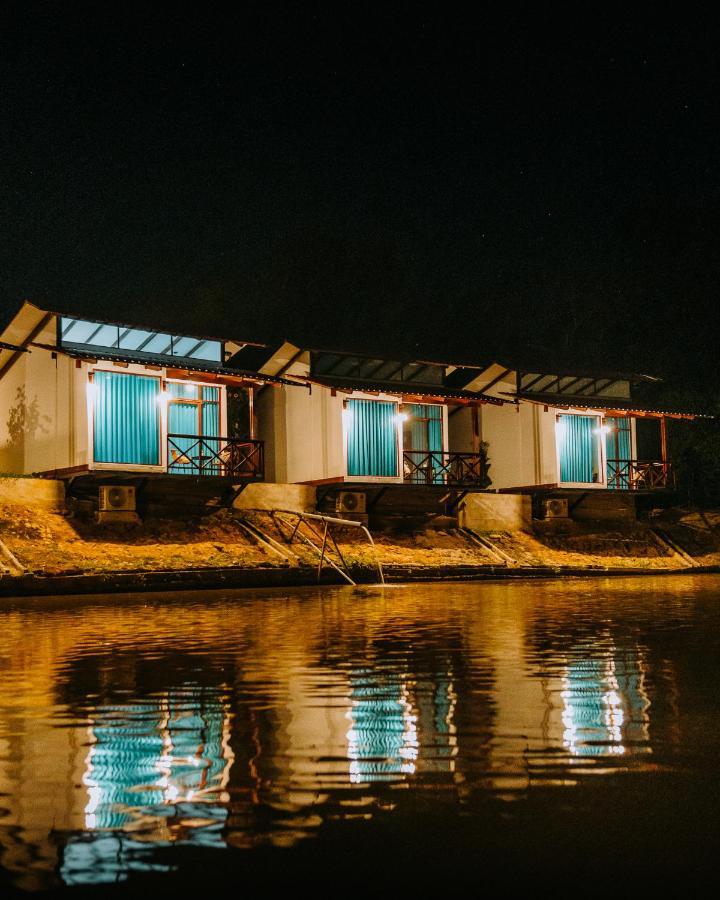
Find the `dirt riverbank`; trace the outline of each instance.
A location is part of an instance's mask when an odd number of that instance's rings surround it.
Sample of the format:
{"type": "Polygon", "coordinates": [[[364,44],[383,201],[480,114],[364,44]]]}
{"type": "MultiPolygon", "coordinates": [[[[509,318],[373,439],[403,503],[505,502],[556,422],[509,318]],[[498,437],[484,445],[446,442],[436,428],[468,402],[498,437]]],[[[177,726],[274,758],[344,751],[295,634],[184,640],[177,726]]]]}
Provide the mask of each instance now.
{"type": "MultiPolygon", "coordinates": [[[[82,518],[70,518],[61,513],[6,502],[0,505],[0,539],[20,568],[6,562],[0,591],[12,595],[15,582],[20,593],[27,593],[38,579],[73,579],[85,576],[126,579],[134,575],[146,584],[163,585],[163,572],[173,584],[184,573],[199,583],[253,583],[252,573],[258,573],[257,583],[310,583],[318,564],[318,554],[304,541],[284,542],[292,530],[290,520],[272,519],[268,514],[225,510],[192,521],[149,520],[137,526],[100,526],[82,518]],[[24,573],[24,589],[17,580],[24,573]]],[[[585,573],[589,571],[652,572],[687,570],[720,566],[720,513],[704,513],[674,510],[648,522],[606,523],[537,523],[532,532],[497,532],[475,535],[461,532],[450,522],[412,529],[401,524],[373,533],[374,549],[356,529],[339,529],[335,534],[338,549],[331,545],[331,558],[340,563],[339,553],[356,580],[374,580],[378,560],[392,581],[407,577],[472,577],[472,573],[529,575],[547,572],[585,573]]],[[[303,529],[305,537],[319,545],[322,537],[303,529]]],[[[341,577],[326,565],[324,578],[341,577]]]]}

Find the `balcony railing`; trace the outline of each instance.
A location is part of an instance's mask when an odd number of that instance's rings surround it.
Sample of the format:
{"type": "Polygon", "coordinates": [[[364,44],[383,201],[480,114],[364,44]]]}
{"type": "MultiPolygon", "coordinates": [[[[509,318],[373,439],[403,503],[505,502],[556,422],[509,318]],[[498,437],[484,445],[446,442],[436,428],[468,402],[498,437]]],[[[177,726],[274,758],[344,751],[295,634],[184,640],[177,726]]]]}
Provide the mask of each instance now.
{"type": "Polygon", "coordinates": [[[194,435],[168,434],[167,441],[167,467],[169,474],[234,477],[240,480],[264,480],[264,443],[260,441],[223,437],[211,437],[194,435]]]}
{"type": "Polygon", "coordinates": [[[486,487],[490,482],[487,472],[487,463],[484,455],[477,453],[445,452],[436,451],[403,451],[403,479],[405,483],[430,485],[435,484],[480,487],[486,487]]]}
{"type": "Polygon", "coordinates": [[[674,488],[674,474],[670,462],[614,459],[607,459],[607,485],[609,489],[629,491],[648,491],[674,488]]]}

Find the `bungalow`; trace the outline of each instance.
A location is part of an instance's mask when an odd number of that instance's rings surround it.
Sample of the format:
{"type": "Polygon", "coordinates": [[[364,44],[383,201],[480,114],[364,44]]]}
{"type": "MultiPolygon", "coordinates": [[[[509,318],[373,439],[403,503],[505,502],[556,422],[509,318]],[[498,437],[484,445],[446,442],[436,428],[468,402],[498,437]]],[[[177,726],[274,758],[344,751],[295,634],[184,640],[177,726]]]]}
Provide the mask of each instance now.
{"type": "Polygon", "coordinates": [[[355,485],[389,484],[442,485],[474,490],[517,491],[568,490],[652,491],[673,488],[673,474],[667,451],[667,419],[694,419],[692,414],[661,409],[635,398],[636,390],[659,380],[647,375],[581,373],[561,374],[532,371],[497,363],[473,366],[364,356],[346,352],[302,349],[286,342],[259,370],[306,385],[306,391],[260,391],[258,398],[262,435],[267,445],[269,478],[275,481],[355,485]]]}
{"type": "Polygon", "coordinates": [[[490,484],[485,449],[480,436],[480,410],[486,406],[503,407],[509,400],[472,389],[464,389],[448,384],[448,375],[455,367],[432,361],[372,357],[346,352],[302,349],[285,342],[259,370],[306,386],[304,391],[260,391],[258,395],[259,423],[267,450],[269,480],[315,484],[446,485],[482,489],[490,484]],[[469,432],[462,436],[462,446],[455,446],[451,419],[458,410],[466,412],[469,432]]]}
{"type": "Polygon", "coordinates": [[[510,401],[501,406],[489,405],[483,408],[480,437],[488,443],[488,453],[493,465],[493,488],[506,491],[543,488],[627,491],[646,491],[668,489],[674,486],[672,467],[668,457],[667,436],[667,419],[694,419],[694,414],[661,409],[655,404],[636,399],[635,393],[659,380],[649,375],[581,372],[563,373],[531,370],[494,363],[484,368],[458,367],[449,378],[454,386],[510,401]]]}
{"type": "Polygon", "coordinates": [[[252,371],[252,364],[262,346],[210,337],[171,333],[146,324],[109,322],[46,310],[26,301],[0,334],[0,452],[0,472],[64,477],[134,475],[212,476],[236,481],[261,480],[264,476],[263,444],[256,438],[255,393],[260,387],[282,384],[282,379],[252,371]]]}

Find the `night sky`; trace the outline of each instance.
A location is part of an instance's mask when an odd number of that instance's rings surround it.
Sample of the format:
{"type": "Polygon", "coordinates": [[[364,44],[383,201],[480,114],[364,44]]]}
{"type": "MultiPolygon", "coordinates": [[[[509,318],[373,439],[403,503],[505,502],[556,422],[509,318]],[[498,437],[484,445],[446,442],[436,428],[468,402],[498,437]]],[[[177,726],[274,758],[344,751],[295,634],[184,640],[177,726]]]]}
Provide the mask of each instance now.
{"type": "Polygon", "coordinates": [[[389,4],[381,15],[354,5],[335,10],[309,4],[244,3],[231,19],[123,4],[114,7],[22,3],[2,6],[0,209],[0,312],[4,319],[21,297],[52,308],[257,340],[278,339],[481,363],[499,353],[506,359],[690,375],[714,371],[718,328],[720,185],[718,34],[702,22],[660,21],[536,21],[508,13],[502,24],[459,16],[443,5],[428,19],[412,4],[389,4]]]}

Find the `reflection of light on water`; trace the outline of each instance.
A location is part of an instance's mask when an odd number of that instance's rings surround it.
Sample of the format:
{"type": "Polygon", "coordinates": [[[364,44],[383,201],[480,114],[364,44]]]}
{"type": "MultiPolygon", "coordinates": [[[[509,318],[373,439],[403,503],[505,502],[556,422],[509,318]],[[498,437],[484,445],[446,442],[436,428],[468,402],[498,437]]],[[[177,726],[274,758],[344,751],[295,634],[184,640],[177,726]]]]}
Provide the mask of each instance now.
{"type": "Polygon", "coordinates": [[[650,752],[648,742],[648,700],[644,688],[644,675],[641,657],[633,656],[621,659],[623,664],[619,673],[617,660],[614,656],[598,659],[587,659],[576,662],[569,666],[562,680],[562,701],[563,745],[575,756],[625,755],[628,751],[628,744],[633,745],[634,752],[650,752]]]}
{"type": "Polygon", "coordinates": [[[419,742],[417,730],[417,717],[412,708],[407,687],[404,683],[391,683],[387,685],[374,683],[364,675],[357,679],[353,691],[352,707],[346,715],[352,724],[346,735],[348,744],[347,755],[350,761],[349,772],[351,782],[356,783],[389,780],[415,773],[419,749],[419,742]]]}
{"type": "Polygon", "coordinates": [[[67,883],[103,882],[115,878],[118,872],[143,867],[137,858],[138,849],[124,833],[142,834],[142,841],[162,842],[179,840],[210,846],[224,846],[222,828],[227,816],[227,785],[234,756],[230,747],[230,720],[224,705],[217,696],[191,698],[184,692],[177,701],[170,695],[155,701],[123,707],[99,708],[94,723],[88,730],[90,741],[82,780],[88,796],[84,811],[85,836],[65,847],[62,874],[67,883]],[[126,856],[132,844],[132,859],[126,856]]]}
{"type": "Polygon", "coordinates": [[[346,735],[350,782],[355,783],[389,781],[416,774],[421,753],[421,742],[427,743],[427,752],[433,754],[432,758],[423,759],[423,767],[454,771],[454,757],[457,753],[457,737],[453,719],[457,699],[453,689],[450,673],[421,684],[403,677],[389,683],[376,682],[366,673],[356,677],[352,692],[352,705],[346,716],[352,724],[346,735]]]}

